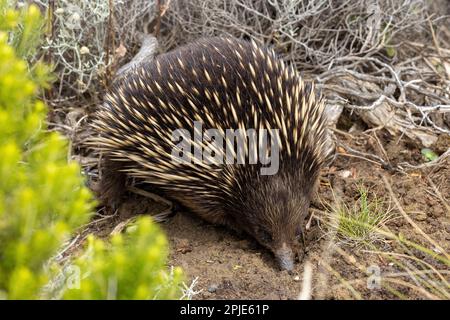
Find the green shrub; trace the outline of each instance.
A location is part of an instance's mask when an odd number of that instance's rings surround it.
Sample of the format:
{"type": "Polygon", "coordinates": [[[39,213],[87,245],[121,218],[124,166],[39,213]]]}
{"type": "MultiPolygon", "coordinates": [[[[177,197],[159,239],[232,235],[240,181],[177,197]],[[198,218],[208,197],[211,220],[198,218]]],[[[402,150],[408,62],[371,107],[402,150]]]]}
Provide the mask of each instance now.
{"type": "MultiPolygon", "coordinates": [[[[76,163],[67,161],[67,141],[57,133],[47,131],[45,121],[47,109],[37,98],[40,89],[48,85],[48,69],[34,58],[41,33],[42,19],[38,8],[34,6],[25,7],[18,11],[10,8],[7,1],[0,0],[0,197],[0,298],[15,299],[36,299],[41,297],[42,289],[52,277],[46,264],[73,232],[92,217],[94,202],[90,192],[85,186],[79,167],[76,163]]],[[[81,254],[75,263],[87,278],[81,280],[79,290],[72,289],[62,294],[65,298],[94,299],[115,298],[174,298],[180,295],[177,285],[180,280],[180,273],[178,269],[171,276],[165,271],[166,249],[166,239],[148,217],[137,222],[136,231],[130,234],[126,242],[122,235],[113,236],[111,244],[90,237],[87,253],[81,254]],[[111,294],[111,283],[115,283],[115,292],[111,294]]]]}
{"type": "MultiPolygon", "coordinates": [[[[0,184],[0,291],[9,298],[36,298],[41,287],[48,279],[44,271],[43,266],[74,228],[79,226],[89,218],[92,207],[90,192],[84,187],[79,168],[75,163],[67,163],[66,154],[66,142],[56,133],[45,133],[46,108],[43,103],[36,99],[37,90],[46,84],[28,70],[26,62],[17,57],[16,49],[25,51],[28,43],[36,43],[39,36],[39,29],[35,29],[40,19],[39,10],[33,6],[18,12],[6,9],[5,2],[2,2],[0,40],[0,168],[1,175],[0,184]],[[22,36],[13,27],[19,23],[22,36]]],[[[43,66],[33,68],[41,75],[45,74],[43,66]]]]}
{"type": "Polygon", "coordinates": [[[174,268],[169,274],[164,270],[166,257],[162,252],[167,252],[167,244],[166,239],[149,217],[139,219],[135,225],[128,228],[126,235],[116,234],[111,239],[112,249],[103,241],[90,236],[88,240],[88,249],[86,253],[74,261],[74,265],[78,267],[81,277],[79,288],[70,288],[65,291],[64,298],[69,299],[166,299],[179,297],[181,292],[178,284],[181,279],[181,272],[180,268],[174,268]],[[85,273],[89,276],[84,278],[85,273]]]}

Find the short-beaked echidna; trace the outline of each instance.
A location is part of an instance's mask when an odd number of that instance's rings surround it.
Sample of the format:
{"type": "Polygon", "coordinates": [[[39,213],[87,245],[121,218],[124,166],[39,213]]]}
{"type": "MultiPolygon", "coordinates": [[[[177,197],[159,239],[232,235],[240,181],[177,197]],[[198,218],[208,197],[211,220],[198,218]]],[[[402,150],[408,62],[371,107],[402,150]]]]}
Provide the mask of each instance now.
{"type": "MultiPolygon", "coordinates": [[[[274,253],[283,269],[292,269],[310,200],[326,155],[327,136],[325,126],[324,101],[315,91],[313,85],[305,83],[293,67],[285,65],[272,50],[252,42],[230,38],[206,38],[158,56],[154,59],[139,66],[114,83],[103,104],[95,115],[92,125],[95,134],[89,144],[102,155],[103,167],[100,182],[101,198],[105,204],[116,205],[124,193],[126,179],[132,178],[148,184],[212,223],[226,225],[249,234],[274,253]],[[194,161],[194,152],[184,152],[192,162],[175,160],[172,155],[179,141],[173,141],[173,132],[183,128],[194,134],[194,121],[201,122],[204,130],[214,128],[225,134],[226,129],[277,129],[278,135],[271,136],[278,144],[278,172],[264,175],[260,172],[263,164],[246,161],[242,164],[208,162],[206,158],[194,161]]],[[[193,147],[210,147],[214,139],[206,139],[193,147]]],[[[247,159],[260,151],[245,147],[244,153],[247,159]]],[[[265,154],[275,153],[275,148],[270,148],[265,154]]],[[[238,153],[237,147],[233,144],[235,159],[238,153]]],[[[216,155],[222,151],[216,149],[210,155],[216,155]]],[[[259,139],[258,147],[263,146],[259,139]]]]}

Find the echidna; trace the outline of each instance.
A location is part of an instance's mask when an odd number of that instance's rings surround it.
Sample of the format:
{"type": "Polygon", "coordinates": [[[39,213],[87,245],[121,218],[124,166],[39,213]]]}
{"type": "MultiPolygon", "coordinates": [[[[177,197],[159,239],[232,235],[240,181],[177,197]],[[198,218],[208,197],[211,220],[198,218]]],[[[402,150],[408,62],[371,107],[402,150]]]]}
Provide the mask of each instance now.
{"type": "MultiPolygon", "coordinates": [[[[302,227],[319,173],[326,156],[326,135],[323,99],[316,93],[312,84],[305,83],[293,67],[285,65],[271,49],[247,41],[230,38],[207,38],[184,46],[140,65],[114,84],[95,116],[92,127],[96,134],[89,144],[102,155],[103,169],[100,182],[101,198],[106,205],[114,205],[122,198],[128,177],[143,182],[164,193],[167,198],[177,201],[207,221],[228,226],[247,233],[273,252],[283,269],[291,270],[300,245],[302,227]],[[194,121],[202,124],[203,130],[216,129],[223,135],[229,130],[246,129],[277,129],[276,134],[270,134],[273,144],[261,153],[255,146],[238,150],[234,142],[210,137],[192,145],[193,149],[180,153],[190,161],[181,161],[171,155],[180,151],[179,142],[191,138],[178,134],[174,140],[175,131],[182,128],[186,134],[194,136],[194,121]],[[258,153],[279,161],[276,174],[262,174],[261,169],[268,165],[247,161],[258,153]],[[223,156],[229,143],[235,161],[244,154],[243,164],[210,161],[212,156],[223,156]],[[209,156],[198,159],[197,151],[210,150],[209,156]],[[219,149],[211,144],[220,141],[219,149]]],[[[265,145],[258,139],[258,148],[265,145]]]]}

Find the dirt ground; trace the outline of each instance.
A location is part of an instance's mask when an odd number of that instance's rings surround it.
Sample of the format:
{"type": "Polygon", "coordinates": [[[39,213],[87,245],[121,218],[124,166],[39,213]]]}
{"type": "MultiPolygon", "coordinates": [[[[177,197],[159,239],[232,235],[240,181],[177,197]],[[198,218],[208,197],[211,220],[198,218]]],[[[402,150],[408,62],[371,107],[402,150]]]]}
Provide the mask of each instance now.
{"type": "MultiPolygon", "coordinates": [[[[397,217],[387,224],[393,234],[400,234],[405,238],[430,247],[421,235],[398,213],[398,209],[391,201],[382,177],[386,176],[402,208],[421,229],[448,253],[450,248],[450,221],[449,217],[450,183],[450,172],[449,161],[430,168],[408,170],[404,172],[393,170],[396,165],[408,162],[413,165],[426,164],[417,145],[404,139],[399,142],[383,131],[372,133],[337,134],[341,141],[358,150],[378,155],[387,162],[382,165],[349,155],[342,148],[338,148],[338,156],[323,172],[317,198],[312,205],[314,217],[309,216],[310,226],[306,234],[306,254],[302,262],[297,263],[292,274],[279,270],[271,254],[246,235],[236,233],[225,228],[211,225],[187,212],[178,212],[168,221],[161,224],[170,242],[169,265],[182,267],[186,275],[186,285],[190,286],[194,282],[192,299],[296,299],[302,288],[305,260],[313,267],[312,298],[341,299],[363,298],[368,299],[382,299],[397,298],[420,299],[428,297],[416,289],[396,283],[395,289],[367,289],[368,267],[375,265],[380,269],[381,275],[390,275],[392,279],[401,279],[409,283],[413,280],[404,275],[403,269],[383,254],[367,252],[364,248],[354,248],[341,243],[338,250],[331,250],[325,228],[319,222],[323,203],[332,203],[338,197],[351,206],[358,197],[357,187],[362,184],[372,193],[389,203],[397,217]],[[347,282],[352,284],[353,290],[346,287],[347,282]]],[[[121,208],[122,218],[132,216],[136,213],[149,213],[148,207],[141,197],[137,197],[121,208]]],[[[422,252],[406,251],[411,255],[428,263],[437,270],[443,271],[449,281],[447,269],[436,260],[427,258],[422,252]]],[[[394,240],[384,240],[376,249],[384,252],[406,253],[394,240]]],[[[431,148],[439,154],[448,149],[450,141],[444,138],[431,148]]],[[[410,263],[414,264],[413,259],[406,259],[410,263]]]]}

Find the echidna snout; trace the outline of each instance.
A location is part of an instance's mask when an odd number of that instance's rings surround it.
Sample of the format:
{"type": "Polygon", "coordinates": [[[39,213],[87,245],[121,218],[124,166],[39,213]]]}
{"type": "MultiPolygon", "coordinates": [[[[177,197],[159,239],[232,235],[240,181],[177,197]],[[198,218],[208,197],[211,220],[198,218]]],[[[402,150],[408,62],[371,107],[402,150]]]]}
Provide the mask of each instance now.
{"type": "Polygon", "coordinates": [[[261,177],[253,184],[242,188],[246,196],[243,203],[242,217],[246,219],[236,227],[245,231],[255,238],[260,244],[270,250],[276,258],[278,264],[281,269],[291,271],[294,267],[294,263],[296,256],[300,251],[304,220],[307,215],[313,188],[305,188],[304,186],[306,179],[301,175],[291,173],[292,167],[281,165],[279,174],[271,176],[261,177]]]}
{"type": "Polygon", "coordinates": [[[275,255],[279,264],[280,268],[283,270],[292,271],[292,270],[294,266],[294,253],[292,249],[285,243],[283,243],[279,249],[275,252],[275,255]]]}

